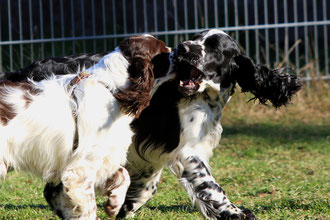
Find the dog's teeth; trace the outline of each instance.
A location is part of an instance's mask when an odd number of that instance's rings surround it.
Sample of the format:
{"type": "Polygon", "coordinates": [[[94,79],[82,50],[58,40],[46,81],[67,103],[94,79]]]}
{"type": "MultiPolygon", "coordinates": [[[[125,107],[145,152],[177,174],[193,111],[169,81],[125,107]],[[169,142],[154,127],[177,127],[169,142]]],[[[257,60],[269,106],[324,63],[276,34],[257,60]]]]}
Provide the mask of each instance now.
{"type": "Polygon", "coordinates": [[[183,81],[180,80],[180,86],[183,86],[184,85],[183,81]]]}

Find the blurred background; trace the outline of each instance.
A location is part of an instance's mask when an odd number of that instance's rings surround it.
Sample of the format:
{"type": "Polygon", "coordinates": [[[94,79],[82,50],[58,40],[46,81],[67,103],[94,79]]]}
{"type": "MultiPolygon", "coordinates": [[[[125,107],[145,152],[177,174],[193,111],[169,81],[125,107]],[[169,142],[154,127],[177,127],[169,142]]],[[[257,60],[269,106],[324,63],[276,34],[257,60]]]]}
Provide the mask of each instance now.
{"type": "Polygon", "coordinates": [[[150,33],[163,40],[169,46],[174,47],[181,41],[190,39],[192,35],[203,30],[213,28],[220,28],[228,33],[238,41],[244,51],[258,63],[264,63],[274,67],[289,65],[295,68],[302,77],[308,81],[315,77],[329,80],[329,41],[328,30],[330,23],[328,10],[330,6],[329,0],[120,0],[0,0],[0,72],[14,70],[30,64],[32,61],[47,57],[66,55],[87,52],[95,52],[112,51],[124,37],[141,33],[150,33]]]}

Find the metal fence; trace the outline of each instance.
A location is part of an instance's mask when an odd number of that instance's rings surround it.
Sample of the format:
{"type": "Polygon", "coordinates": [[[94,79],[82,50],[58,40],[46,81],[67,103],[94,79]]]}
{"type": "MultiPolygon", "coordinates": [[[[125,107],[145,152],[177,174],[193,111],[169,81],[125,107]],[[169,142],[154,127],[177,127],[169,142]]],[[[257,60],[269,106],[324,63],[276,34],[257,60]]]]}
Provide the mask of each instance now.
{"type": "Polygon", "coordinates": [[[181,41],[189,39],[194,33],[211,28],[220,28],[234,37],[239,43],[244,51],[258,63],[265,63],[273,67],[288,65],[295,67],[299,74],[309,80],[315,77],[329,79],[329,44],[328,29],[330,22],[328,11],[330,4],[329,0],[120,0],[0,0],[0,72],[13,70],[27,65],[33,61],[41,58],[86,52],[96,52],[111,51],[122,38],[140,33],[150,33],[165,41],[167,45],[174,47],[181,41]]]}

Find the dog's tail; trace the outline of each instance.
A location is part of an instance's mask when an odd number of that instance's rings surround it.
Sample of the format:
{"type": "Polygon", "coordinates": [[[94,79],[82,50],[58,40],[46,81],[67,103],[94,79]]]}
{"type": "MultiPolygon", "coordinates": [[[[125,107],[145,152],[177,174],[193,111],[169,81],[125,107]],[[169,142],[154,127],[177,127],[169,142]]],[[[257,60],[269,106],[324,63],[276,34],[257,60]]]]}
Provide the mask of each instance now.
{"type": "Polygon", "coordinates": [[[7,80],[13,82],[18,82],[28,80],[26,79],[30,77],[30,74],[28,70],[22,69],[20,69],[14,72],[8,72],[0,73],[0,82],[5,81],[7,80]]]}
{"type": "Polygon", "coordinates": [[[236,81],[242,89],[243,92],[251,92],[255,97],[251,100],[258,100],[262,104],[266,104],[269,100],[274,107],[278,108],[289,103],[293,95],[299,91],[302,86],[299,79],[295,73],[289,67],[285,67],[280,69],[270,69],[264,65],[255,65],[252,60],[248,57],[244,55],[239,55],[234,58],[237,67],[232,74],[236,81]]]}

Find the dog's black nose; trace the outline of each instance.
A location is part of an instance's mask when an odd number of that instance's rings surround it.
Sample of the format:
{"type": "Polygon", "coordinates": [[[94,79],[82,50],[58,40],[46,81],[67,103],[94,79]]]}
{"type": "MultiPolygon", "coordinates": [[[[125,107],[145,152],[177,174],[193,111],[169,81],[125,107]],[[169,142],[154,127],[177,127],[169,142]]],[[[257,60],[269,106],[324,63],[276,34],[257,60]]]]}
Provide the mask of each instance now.
{"type": "Polygon", "coordinates": [[[184,54],[189,52],[189,46],[185,44],[181,43],[178,45],[178,49],[179,53],[184,54]]]}

